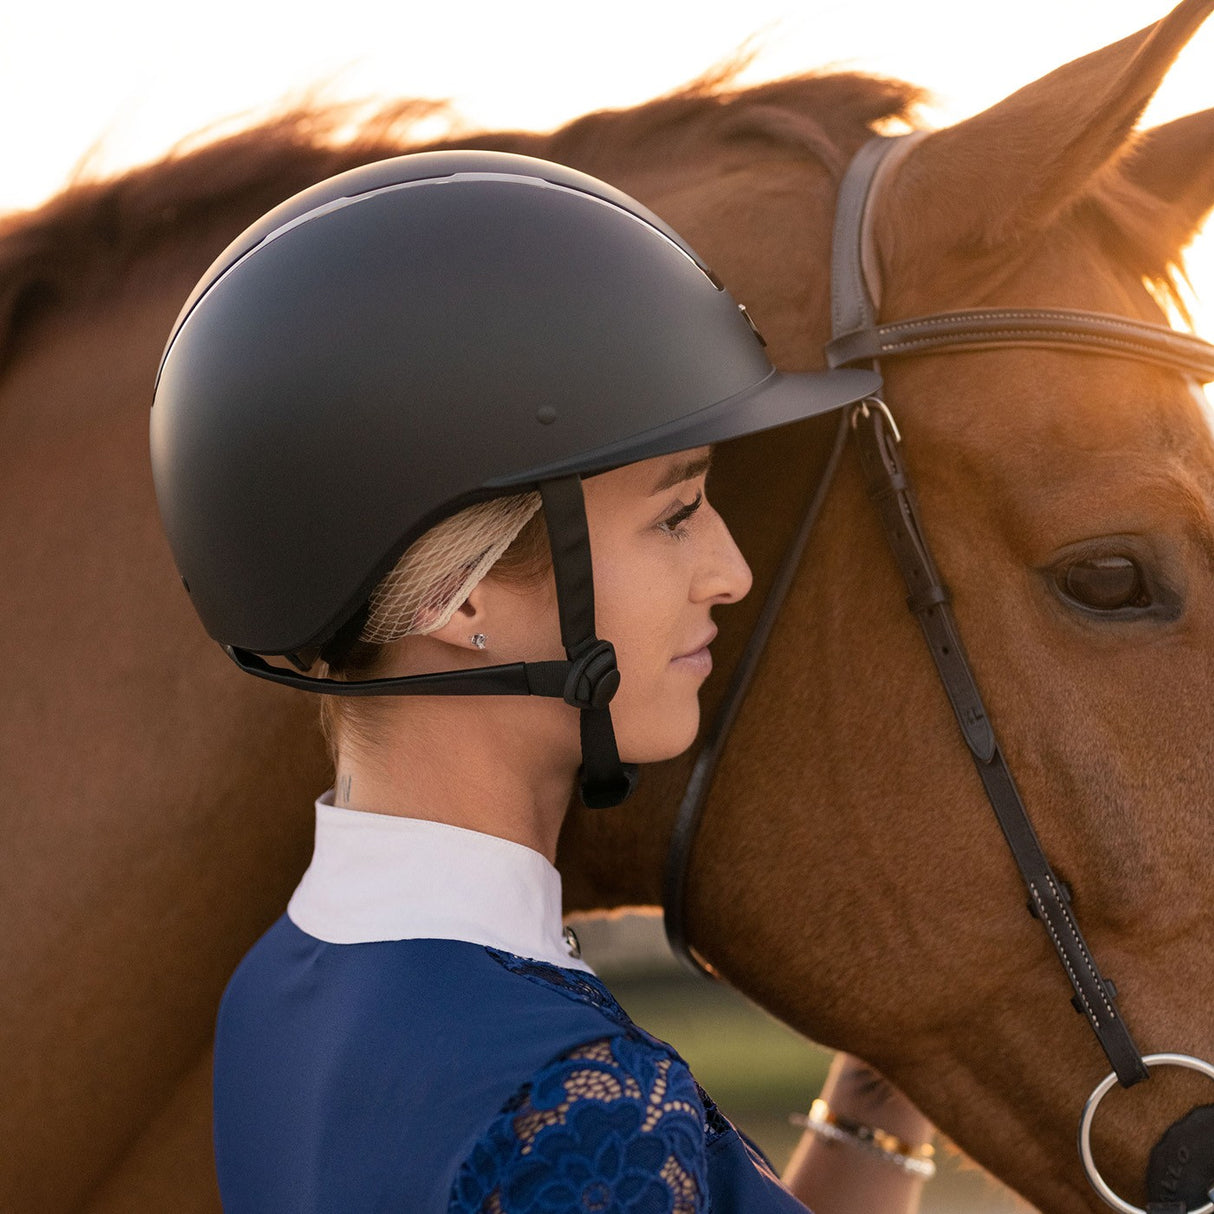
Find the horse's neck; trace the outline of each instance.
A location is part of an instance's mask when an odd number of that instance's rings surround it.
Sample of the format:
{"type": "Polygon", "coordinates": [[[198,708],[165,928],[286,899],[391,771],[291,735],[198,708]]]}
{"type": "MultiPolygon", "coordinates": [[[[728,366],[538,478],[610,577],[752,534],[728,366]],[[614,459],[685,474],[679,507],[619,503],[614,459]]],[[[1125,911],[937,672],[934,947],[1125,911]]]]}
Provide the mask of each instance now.
{"type": "Polygon", "coordinates": [[[191,1068],[210,1033],[220,989],[238,958],[279,911],[307,855],[311,799],[326,777],[311,704],[244,681],[196,623],[159,531],[147,468],[147,422],[154,369],[168,329],[197,269],[150,264],[110,290],[102,306],[69,308],[46,317],[15,346],[0,385],[0,546],[7,556],[0,605],[15,641],[6,652],[6,724],[0,740],[5,789],[4,838],[17,862],[4,880],[7,938],[0,1071],[25,1078],[27,1095],[4,1102],[0,1128],[25,1147],[0,1166],[0,1189],[21,1209],[76,1210],[127,1149],[150,1111],[166,1107],[178,1075],[191,1068]]]}

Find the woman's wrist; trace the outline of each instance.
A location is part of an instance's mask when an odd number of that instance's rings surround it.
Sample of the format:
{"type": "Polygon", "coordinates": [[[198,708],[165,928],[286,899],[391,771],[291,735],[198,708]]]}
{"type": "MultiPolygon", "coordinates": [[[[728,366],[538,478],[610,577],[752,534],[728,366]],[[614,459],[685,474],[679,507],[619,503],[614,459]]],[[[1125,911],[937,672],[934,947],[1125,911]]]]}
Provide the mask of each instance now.
{"type": "Polygon", "coordinates": [[[813,1102],[808,1115],[795,1115],[789,1120],[805,1127],[811,1134],[826,1141],[867,1153],[872,1157],[922,1180],[930,1179],[935,1173],[934,1148],[926,1138],[919,1140],[906,1140],[868,1121],[844,1115],[820,1098],[813,1102]]]}
{"type": "Polygon", "coordinates": [[[839,1052],[835,1057],[819,1097],[837,1117],[874,1127],[906,1143],[918,1146],[930,1141],[933,1131],[930,1121],[895,1087],[878,1072],[856,1057],[839,1052]]]}
{"type": "Polygon", "coordinates": [[[895,1087],[857,1058],[839,1053],[835,1059],[820,1097],[808,1114],[792,1118],[807,1128],[783,1178],[795,1195],[820,1214],[862,1214],[878,1208],[888,1214],[911,1214],[918,1209],[923,1182],[934,1172],[930,1123],[895,1087]]]}

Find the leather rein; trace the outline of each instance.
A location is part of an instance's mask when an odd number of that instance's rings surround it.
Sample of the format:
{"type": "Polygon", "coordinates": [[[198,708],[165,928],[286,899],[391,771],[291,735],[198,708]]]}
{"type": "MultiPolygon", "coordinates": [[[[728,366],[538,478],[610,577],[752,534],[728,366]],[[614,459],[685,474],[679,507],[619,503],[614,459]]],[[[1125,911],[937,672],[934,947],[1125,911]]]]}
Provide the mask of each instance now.
{"type": "MultiPolygon", "coordinates": [[[[932,558],[902,454],[900,436],[887,403],[875,396],[842,412],[831,453],[800,525],[783,559],[718,713],[708,729],[680,805],[667,856],[663,893],[666,930],[672,951],[693,969],[716,975],[687,942],[685,908],[690,853],[718,763],[836,471],[849,435],[855,438],[865,482],[908,590],[907,605],[918,621],[962,735],[1029,894],[1028,909],[1046,931],[1074,992],[1071,1003],[1085,1016],[1114,1071],[1093,1095],[1080,1126],[1080,1150],[1089,1179],[1105,1201],[1122,1211],[1140,1213],[1110,1190],[1092,1164],[1089,1139],[1094,1106],[1115,1081],[1126,1088],[1149,1077],[1149,1063],[1189,1066],[1214,1078],[1214,1066],[1183,1054],[1141,1055],[1119,1011],[1115,984],[1101,973],[1072,912],[1070,891],[1047,860],[998,743],[960,637],[945,586],[932,558]]],[[[838,195],[831,264],[832,337],[825,351],[830,367],[861,365],[877,370],[876,359],[1010,346],[1077,350],[1148,362],[1209,382],[1214,379],[1214,345],[1187,333],[1114,315],[1061,309],[970,309],[878,324],[865,267],[872,260],[872,201],[881,178],[922,136],[876,137],[862,147],[847,170],[838,195]]],[[[1148,1205],[1149,1214],[1182,1214],[1186,1205],[1165,1202],[1148,1205]]],[[[1214,1213],[1214,1199],[1191,1213],[1214,1213]]]]}

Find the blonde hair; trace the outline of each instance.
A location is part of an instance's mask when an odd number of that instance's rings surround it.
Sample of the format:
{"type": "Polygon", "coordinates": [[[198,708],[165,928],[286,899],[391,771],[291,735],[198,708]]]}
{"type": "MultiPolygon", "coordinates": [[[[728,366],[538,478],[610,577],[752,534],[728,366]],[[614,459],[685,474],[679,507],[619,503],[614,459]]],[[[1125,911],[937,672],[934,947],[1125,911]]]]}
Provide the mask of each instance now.
{"type": "MultiPolygon", "coordinates": [[[[335,678],[353,680],[375,677],[382,663],[384,647],[409,635],[426,635],[444,626],[488,571],[512,582],[530,584],[547,575],[552,563],[538,491],[477,503],[439,522],[411,545],[370,595],[370,611],[356,642],[340,660],[321,672],[335,678]]],[[[321,728],[335,763],[341,733],[345,730],[366,738],[376,699],[321,696],[321,728]]]]}
{"type": "Polygon", "coordinates": [[[538,491],[474,504],[437,524],[411,545],[390,572],[379,583],[371,596],[369,616],[360,633],[359,641],[383,645],[409,635],[425,635],[444,626],[473,589],[510,546],[541,505],[538,491]]]}

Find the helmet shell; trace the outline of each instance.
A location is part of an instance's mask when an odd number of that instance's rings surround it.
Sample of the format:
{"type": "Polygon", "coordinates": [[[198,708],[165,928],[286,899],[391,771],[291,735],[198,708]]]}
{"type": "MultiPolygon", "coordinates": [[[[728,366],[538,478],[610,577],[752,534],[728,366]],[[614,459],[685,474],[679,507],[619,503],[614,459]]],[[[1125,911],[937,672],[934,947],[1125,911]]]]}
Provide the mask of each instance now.
{"type": "Polygon", "coordinates": [[[441,152],[402,157],[353,170],[301,193],[256,223],[214,263],[182,310],[162,360],[151,418],[152,469],[164,525],[182,578],[207,631],[219,642],[265,654],[289,654],[321,646],[356,612],[408,544],[438,520],[476,499],[519,491],[551,475],[584,473],[741,434],[859,399],[876,388],[876,377],[856,370],[786,377],[774,372],[746,318],[691,250],[662,222],[627,196],[581,173],[526,157],[482,152],[441,152]]]}

